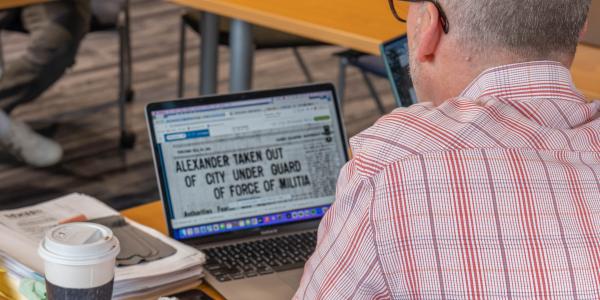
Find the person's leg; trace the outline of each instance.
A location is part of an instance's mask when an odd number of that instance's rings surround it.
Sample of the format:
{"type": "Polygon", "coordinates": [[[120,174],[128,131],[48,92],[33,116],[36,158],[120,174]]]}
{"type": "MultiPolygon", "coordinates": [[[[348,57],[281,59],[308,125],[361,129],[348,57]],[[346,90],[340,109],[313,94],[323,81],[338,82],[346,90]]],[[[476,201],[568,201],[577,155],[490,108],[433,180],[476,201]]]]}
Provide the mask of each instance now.
{"type": "Polygon", "coordinates": [[[21,20],[24,27],[30,34],[30,43],[26,51],[21,57],[6,63],[4,73],[0,81],[0,107],[9,113],[18,105],[35,99],[61,77],[69,66],[73,65],[80,42],[89,28],[90,16],[90,7],[89,0],[66,0],[34,5],[21,9],[21,20]]]}
{"type": "Polygon", "coordinates": [[[63,1],[31,6],[21,9],[21,23],[30,34],[30,43],[25,53],[17,59],[7,63],[5,71],[0,79],[0,150],[8,153],[32,166],[39,167],[44,167],[56,164],[61,160],[63,152],[59,144],[40,135],[31,130],[26,124],[10,118],[6,115],[18,105],[35,99],[61,77],[68,67],[73,65],[79,44],[89,27],[90,13],[89,0],[63,0],[63,1]]]}
{"type": "Polygon", "coordinates": [[[59,144],[38,134],[31,130],[28,126],[21,122],[16,120],[11,120],[4,111],[0,110],[0,149],[5,152],[11,155],[17,159],[35,167],[45,167],[53,165],[59,162],[62,157],[63,151],[59,144]]]}

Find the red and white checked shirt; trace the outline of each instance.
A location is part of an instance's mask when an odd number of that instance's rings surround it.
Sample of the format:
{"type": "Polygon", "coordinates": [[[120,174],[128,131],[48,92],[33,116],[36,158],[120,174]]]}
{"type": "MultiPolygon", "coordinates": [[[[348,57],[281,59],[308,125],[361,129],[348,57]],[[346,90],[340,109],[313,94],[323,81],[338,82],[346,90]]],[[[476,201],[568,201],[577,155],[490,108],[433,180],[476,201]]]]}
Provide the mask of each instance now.
{"type": "Polygon", "coordinates": [[[350,141],[354,157],[342,170],[338,183],[336,201],[320,225],[316,252],[307,263],[296,299],[480,299],[495,298],[520,299],[600,299],[600,101],[588,103],[575,88],[568,70],[555,62],[532,62],[495,68],[482,73],[458,98],[449,100],[438,107],[426,103],[396,110],[350,141]]]}

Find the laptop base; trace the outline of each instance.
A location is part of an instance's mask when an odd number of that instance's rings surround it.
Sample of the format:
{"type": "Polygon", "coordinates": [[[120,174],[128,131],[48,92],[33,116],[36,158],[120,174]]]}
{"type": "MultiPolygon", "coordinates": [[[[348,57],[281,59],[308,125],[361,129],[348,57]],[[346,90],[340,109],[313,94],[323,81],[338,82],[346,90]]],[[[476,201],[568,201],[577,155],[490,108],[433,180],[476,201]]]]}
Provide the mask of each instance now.
{"type": "Polygon", "coordinates": [[[231,300],[251,300],[255,299],[272,300],[291,299],[298,288],[303,272],[302,268],[293,270],[254,277],[236,281],[220,282],[211,275],[207,274],[206,281],[226,299],[231,300]]]}

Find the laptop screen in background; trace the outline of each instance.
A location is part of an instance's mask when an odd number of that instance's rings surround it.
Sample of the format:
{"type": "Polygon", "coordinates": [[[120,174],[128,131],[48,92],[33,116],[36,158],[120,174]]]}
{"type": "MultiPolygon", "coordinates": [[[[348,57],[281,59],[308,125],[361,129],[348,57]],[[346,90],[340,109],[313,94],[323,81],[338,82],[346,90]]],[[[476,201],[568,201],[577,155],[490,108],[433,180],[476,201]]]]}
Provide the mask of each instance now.
{"type": "Polygon", "coordinates": [[[157,163],[161,164],[164,192],[170,205],[169,217],[175,238],[180,240],[260,227],[321,218],[334,199],[336,182],[339,172],[346,160],[343,134],[339,125],[332,92],[320,92],[249,100],[156,111],[151,113],[156,143],[157,163]]]}
{"type": "Polygon", "coordinates": [[[417,103],[416,93],[410,75],[409,56],[408,41],[406,35],[405,35],[384,43],[381,48],[381,52],[388,74],[396,100],[398,107],[402,106],[407,107],[413,104],[417,103]]]}

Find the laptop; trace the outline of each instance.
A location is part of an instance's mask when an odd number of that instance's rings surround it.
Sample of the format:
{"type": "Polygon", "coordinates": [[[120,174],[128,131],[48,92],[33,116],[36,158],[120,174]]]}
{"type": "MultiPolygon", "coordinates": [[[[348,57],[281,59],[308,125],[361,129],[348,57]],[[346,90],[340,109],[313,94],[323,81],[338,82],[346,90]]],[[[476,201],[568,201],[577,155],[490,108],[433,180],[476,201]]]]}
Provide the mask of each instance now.
{"type": "Polygon", "coordinates": [[[158,181],[169,233],[172,238],[199,249],[207,255],[206,280],[227,299],[290,299],[298,288],[304,264],[315,249],[317,225],[334,200],[337,178],[341,169],[348,159],[348,149],[338,101],[332,84],[319,84],[297,87],[152,103],[145,109],[158,181]]]}
{"type": "Polygon", "coordinates": [[[398,37],[381,44],[380,49],[381,55],[383,59],[396,101],[399,107],[407,107],[417,102],[417,98],[410,75],[409,61],[408,42],[406,34],[398,37]]]}

